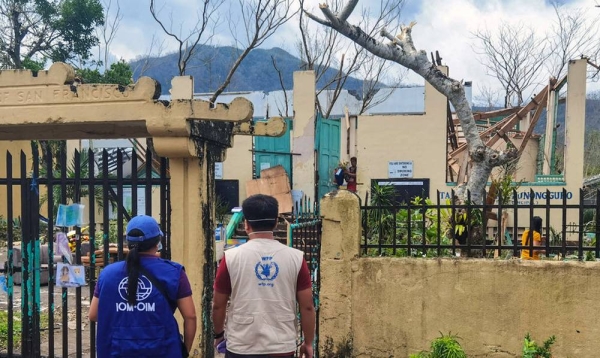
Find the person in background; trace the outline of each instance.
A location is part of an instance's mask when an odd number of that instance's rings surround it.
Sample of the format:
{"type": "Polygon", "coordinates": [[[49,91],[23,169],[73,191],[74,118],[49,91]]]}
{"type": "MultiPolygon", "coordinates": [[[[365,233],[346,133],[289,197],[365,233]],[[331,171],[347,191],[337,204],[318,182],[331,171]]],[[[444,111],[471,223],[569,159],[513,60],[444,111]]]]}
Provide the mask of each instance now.
{"type": "Polygon", "coordinates": [[[196,316],[191,287],[183,266],[174,262],[160,258],[156,254],[162,247],[161,241],[163,234],[154,218],[142,215],[134,217],[128,224],[126,236],[129,249],[126,262],[116,262],[105,267],[100,274],[89,310],[89,320],[98,323],[97,332],[97,357],[187,357],[192,346],[196,330],[196,316]],[[178,308],[184,320],[184,334],[182,343],[177,322],[173,315],[178,308]]]}
{"type": "Polygon", "coordinates": [[[532,219],[532,228],[525,230],[522,236],[522,240],[521,259],[532,260],[539,260],[540,258],[539,254],[544,252],[544,250],[530,250],[531,240],[533,240],[533,246],[542,246],[542,240],[541,236],[542,226],[542,219],[536,215],[532,219]]]}
{"type": "Polygon", "coordinates": [[[213,307],[214,341],[215,347],[221,346],[226,339],[226,358],[237,358],[250,357],[254,358],[285,357],[292,358],[296,349],[296,321],[297,305],[300,312],[301,324],[304,340],[300,348],[300,357],[313,358],[312,346],[315,330],[315,312],[313,303],[311,278],[303,253],[274,240],[273,231],[277,224],[278,212],[278,201],[270,196],[258,194],[249,197],[241,204],[245,220],[245,229],[249,238],[247,243],[227,251],[217,271],[214,287],[213,307]]]}
{"type": "Polygon", "coordinates": [[[356,192],[357,190],[357,157],[353,157],[350,159],[351,165],[345,172],[346,179],[347,185],[347,190],[351,191],[352,192],[356,192]]]}

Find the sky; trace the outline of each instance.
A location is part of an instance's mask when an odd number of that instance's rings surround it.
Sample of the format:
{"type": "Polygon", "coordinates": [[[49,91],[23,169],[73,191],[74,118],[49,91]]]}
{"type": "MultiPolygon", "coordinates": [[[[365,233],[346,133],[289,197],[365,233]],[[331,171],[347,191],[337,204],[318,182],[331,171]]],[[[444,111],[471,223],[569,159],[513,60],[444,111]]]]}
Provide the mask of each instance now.
{"type": "MultiPolygon", "coordinates": [[[[488,29],[493,32],[502,22],[527,24],[543,33],[549,30],[555,19],[554,10],[549,0],[405,0],[400,22],[407,24],[415,20],[417,24],[413,29],[413,37],[416,47],[428,52],[439,51],[445,65],[449,66],[451,77],[473,82],[474,98],[483,86],[498,88],[497,80],[486,73],[486,69],[481,63],[482,58],[475,53],[476,41],[472,33],[480,29],[488,29]]],[[[120,8],[123,19],[109,51],[117,58],[129,60],[148,54],[153,37],[163,44],[163,53],[175,51],[177,43],[167,38],[151,16],[148,8],[149,0],[120,0],[120,8]]],[[[199,0],[156,0],[159,15],[168,27],[178,34],[185,34],[195,22],[199,0]]],[[[220,9],[220,25],[214,39],[218,45],[234,45],[229,25],[238,23],[239,13],[237,9],[238,0],[225,0],[220,9]]],[[[295,54],[295,42],[299,39],[297,19],[292,19],[264,44],[263,48],[280,47],[295,54]]],[[[563,7],[574,9],[583,9],[588,16],[600,16],[600,0],[559,0],[563,7]]],[[[360,0],[359,7],[367,8],[375,14],[378,10],[380,0],[360,0]]],[[[305,0],[305,7],[316,15],[322,15],[317,5],[328,0],[305,0]]],[[[409,74],[405,80],[409,83],[423,84],[423,80],[415,74],[409,74]]],[[[359,20],[360,8],[349,21],[355,23],[359,20]]],[[[599,83],[589,83],[588,90],[600,89],[599,83]]],[[[114,14],[116,0],[112,0],[112,13],[114,14]]]]}

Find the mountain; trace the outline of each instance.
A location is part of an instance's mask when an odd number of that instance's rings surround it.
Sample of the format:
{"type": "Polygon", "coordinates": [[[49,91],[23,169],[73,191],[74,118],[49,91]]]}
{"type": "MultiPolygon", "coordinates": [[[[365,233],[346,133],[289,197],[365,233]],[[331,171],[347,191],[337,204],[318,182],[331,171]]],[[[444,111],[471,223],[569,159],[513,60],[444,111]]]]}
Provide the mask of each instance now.
{"type": "MultiPolygon", "coordinates": [[[[250,52],[238,68],[226,90],[230,92],[237,91],[274,91],[282,89],[279,76],[273,65],[273,58],[282,74],[283,84],[286,90],[291,90],[293,86],[293,72],[301,70],[303,64],[301,60],[280,48],[256,49],[250,52]]],[[[213,92],[221,85],[241,50],[231,47],[202,46],[188,62],[186,74],[194,77],[194,92],[199,93],[213,92]]],[[[148,59],[147,69],[142,75],[151,77],[160,82],[162,94],[168,94],[172,77],[178,75],[178,53],[173,53],[160,57],[148,59]]],[[[350,91],[362,92],[362,81],[351,76],[343,87],[350,91]]],[[[131,61],[130,65],[134,72],[134,80],[139,79],[144,59],[131,61]]],[[[337,69],[329,69],[316,86],[321,87],[337,74],[337,69]]]]}

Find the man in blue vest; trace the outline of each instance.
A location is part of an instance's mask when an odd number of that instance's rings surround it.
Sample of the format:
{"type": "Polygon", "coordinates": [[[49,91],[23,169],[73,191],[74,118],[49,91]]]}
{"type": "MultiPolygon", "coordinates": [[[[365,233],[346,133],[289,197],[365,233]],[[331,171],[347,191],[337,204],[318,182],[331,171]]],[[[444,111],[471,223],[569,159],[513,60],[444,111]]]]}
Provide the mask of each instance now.
{"type": "Polygon", "coordinates": [[[308,268],[303,252],[284,245],[274,239],[273,231],[277,223],[278,213],[278,201],[270,196],[258,194],[247,198],[242,205],[245,222],[245,229],[249,238],[247,243],[227,251],[218,269],[215,281],[213,304],[213,315],[215,347],[226,339],[226,358],[253,357],[251,358],[293,357],[296,349],[296,307],[299,306],[304,341],[300,349],[302,357],[313,358],[312,346],[315,329],[315,314],[312,293],[312,284],[308,268]],[[228,321],[225,328],[225,316],[228,321]]]}
{"type": "Polygon", "coordinates": [[[159,258],[156,253],[162,248],[161,241],[163,234],[155,220],[149,216],[142,215],[133,218],[127,225],[127,239],[129,250],[126,262],[119,262],[109,265],[103,269],[99,277],[89,311],[89,319],[98,323],[97,336],[97,357],[159,357],[170,358],[187,357],[194,339],[196,328],[196,317],[190,284],[183,267],[177,263],[159,258]],[[184,342],[181,341],[177,323],[173,315],[178,308],[184,320],[184,342]],[[137,283],[131,286],[130,282],[137,283]]]}

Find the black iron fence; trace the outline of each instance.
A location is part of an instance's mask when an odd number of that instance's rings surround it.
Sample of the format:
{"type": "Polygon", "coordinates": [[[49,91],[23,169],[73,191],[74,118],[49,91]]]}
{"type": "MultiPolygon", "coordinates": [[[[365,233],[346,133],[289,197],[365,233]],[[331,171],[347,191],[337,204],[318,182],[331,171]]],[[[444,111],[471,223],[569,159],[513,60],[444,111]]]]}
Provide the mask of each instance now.
{"type": "Polygon", "coordinates": [[[7,217],[0,217],[0,250],[4,255],[4,272],[6,283],[6,298],[0,305],[5,314],[0,316],[0,356],[47,357],[87,356],[95,358],[96,326],[87,320],[87,312],[99,272],[107,263],[124,259],[127,250],[124,246],[124,235],[126,224],[131,217],[141,213],[158,217],[165,236],[161,255],[168,259],[170,255],[170,217],[168,163],[164,158],[154,162],[150,152],[140,155],[131,151],[125,152],[120,150],[95,152],[91,150],[67,156],[64,151],[55,158],[50,154],[41,158],[35,152],[31,160],[22,152],[17,160],[7,152],[3,166],[7,175],[0,180],[0,204],[7,217]],[[68,239],[74,265],[83,266],[86,279],[85,285],[73,288],[56,287],[57,265],[65,262],[65,256],[57,251],[55,240],[59,233],[64,233],[68,239]],[[54,225],[60,204],[84,203],[85,224],[67,227],[54,225]],[[158,200],[159,214],[153,204],[158,200]]]}
{"type": "MultiPolygon", "coordinates": [[[[289,235],[289,241],[291,246],[304,252],[304,256],[308,266],[313,286],[313,299],[317,317],[317,321],[314,344],[313,343],[315,357],[318,357],[318,347],[319,327],[318,323],[319,307],[320,273],[319,269],[322,229],[322,220],[319,213],[319,209],[317,203],[311,204],[310,200],[305,198],[302,202],[296,205],[290,226],[289,235]]],[[[298,327],[300,344],[303,340],[300,327],[298,327]]],[[[299,352],[297,351],[295,356],[299,357],[299,352]]]]}
{"type": "MultiPolygon", "coordinates": [[[[526,192],[514,190],[506,197],[484,194],[482,198],[488,198],[487,203],[473,204],[469,196],[459,205],[456,200],[442,199],[439,190],[435,199],[414,198],[410,203],[394,204],[379,197],[372,198],[370,205],[362,206],[362,233],[361,252],[363,256],[430,257],[445,257],[460,256],[490,258],[500,258],[519,257],[523,251],[531,257],[560,260],[594,260],[600,257],[600,241],[596,240],[600,231],[600,189],[595,194],[595,200],[584,200],[584,191],[580,189],[579,200],[574,200],[572,192],[563,189],[559,191],[526,192]],[[533,227],[533,219],[536,215],[543,220],[540,235],[541,243],[537,244],[525,231],[533,227]]],[[[456,198],[453,191],[448,197],[456,198]]]]}

